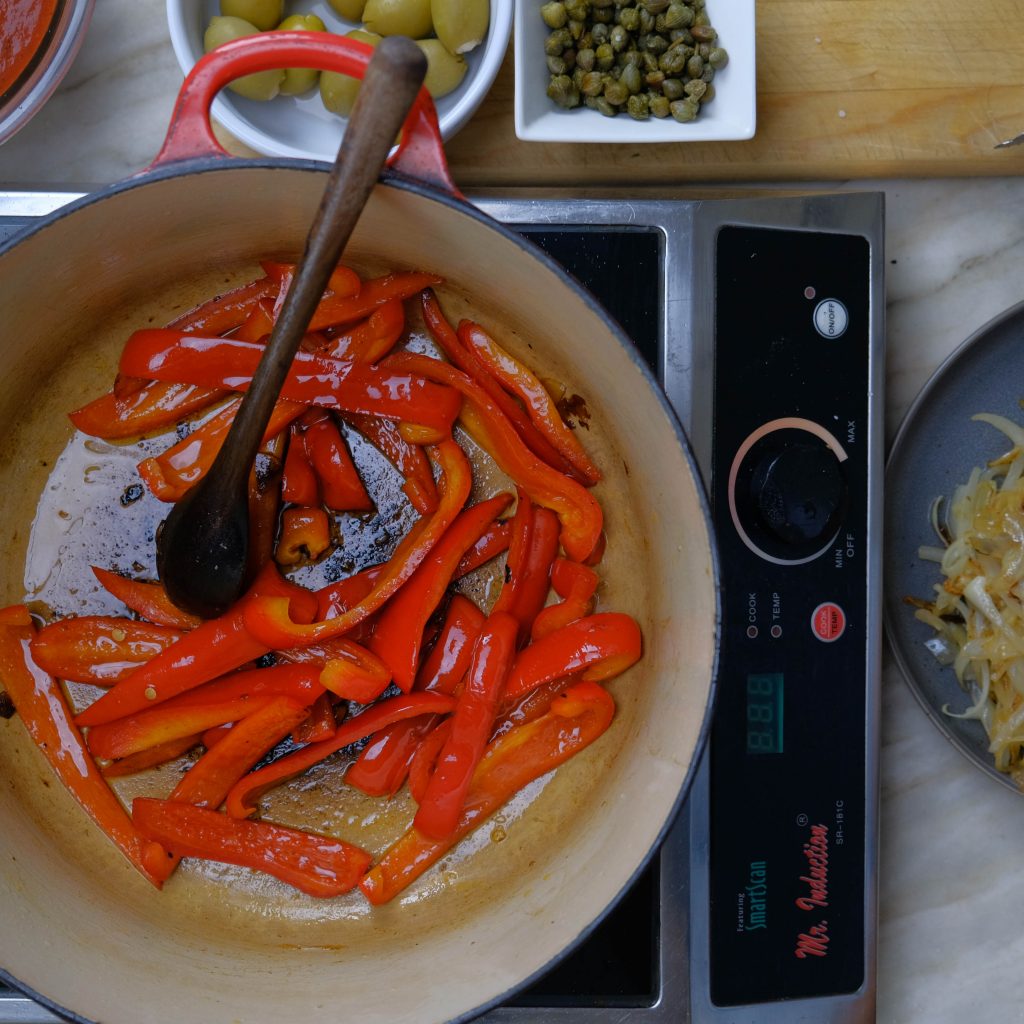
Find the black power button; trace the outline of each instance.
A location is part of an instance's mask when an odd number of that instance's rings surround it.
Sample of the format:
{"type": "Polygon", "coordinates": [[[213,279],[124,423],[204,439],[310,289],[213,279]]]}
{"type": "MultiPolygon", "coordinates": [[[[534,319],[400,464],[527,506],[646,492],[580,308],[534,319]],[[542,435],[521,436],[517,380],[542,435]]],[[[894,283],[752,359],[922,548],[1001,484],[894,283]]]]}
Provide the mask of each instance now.
{"type": "Polygon", "coordinates": [[[730,505],[735,526],[748,547],[763,558],[776,563],[797,563],[811,560],[826,551],[839,529],[847,510],[848,498],[845,468],[846,454],[831,434],[809,421],[789,419],[766,425],[751,435],[737,453],[730,482],[730,505]]]}

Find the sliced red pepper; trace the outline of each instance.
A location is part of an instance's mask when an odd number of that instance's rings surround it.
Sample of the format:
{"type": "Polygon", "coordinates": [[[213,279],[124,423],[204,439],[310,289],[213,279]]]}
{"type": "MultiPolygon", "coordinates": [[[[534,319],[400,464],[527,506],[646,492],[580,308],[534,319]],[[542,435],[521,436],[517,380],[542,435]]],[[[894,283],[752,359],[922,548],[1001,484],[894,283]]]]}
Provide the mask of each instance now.
{"type": "Polygon", "coordinates": [[[285,501],[301,506],[314,507],[320,503],[319,486],[303,444],[300,424],[293,424],[291,428],[288,449],[285,459],[282,486],[282,496],[285,501]]]}
{"type": "Polygon", "coordinates": [[[497,611],[489,617],[475,644],[466,682],[451,719],[450,733],[442,749],[414,819],[415,828],[423,835],[435,839],[442,839],[456,829],[473,775],[488,742],[505,682],[514,660],[520,623],[513,615],[497,611]]]}
{"type": "Polygon", "coordinates": [[[564,460],[572,466],[579,478],[588,485],[594,485],[602,479],[602,474],[587,454],[570,428],[565,424],[555,403],[543,385],[533,372],[500,347],[479,324],[467,320],[460,322],[457,333],[459,340],[473,353],[506,390],[522,401],[533,424],[564,460]]]}
{"type": "MultiPolygon", "coordinates": [[[[142,460],[138,465],[140,475],[154,496],[163,501],[176,502],[208,472],[222,446],[242,400],[237,397],[203,424],[163,453],[142,460]]],[[[304,410],[303,404],[283,401],[277,403],[272,411],[263,439],[264,443],[270,441],[304,410]]]]}
{"type": "Polygon", "coordinates": [[[523,408],[505,391],[472,349],[467,347],[445,317],[433,291],[428,289],[421,294],[421,303],[424,319],[434,339],[449,361],[465,373],[483,390],[494,405],[501,410],[528,449],[540,460],[561,472],[571,472],[572,468],[533,425],[523,408]]]}
{"type": "Polygon", "coordinates": [[[375,309],[365,321],[331,338],[327,338],[316,351],[335,358],[373,364],[385,356],[396,344],[405,327],[404,305],[400,299],[386,302],[375,309]]]}
{"type": "Polygon", "coordinates": [[[128,757],[111,762],[102,766],[101,771],[105,778],[122,777],[138,773],[163,764],[184,754],[198,745],[203,737],[197,734],[168,741],[128,757]]]}
{"type": "Polygon", "coordinates": [[[278,282],[266,276],[250,282],[205,302],[194,309],[179,316],[167,326],[190,333],[197,332],[219,335],[238,328],[246,321],[261,300],[273,297],[278,291],[278,282]]]}
{"type": "Polygon", "coordinates": [[[172,603],[161,583],[134,580],[93,565],[92,571],[103,587],[131,610],[153,623],[181,630],[193,629],[203,622],[200,618],[182,610],[172,603]]]}
{"type": "Polygon", "coordinates": [[[326,740],[332,737],[338,728],[334,710],[334,696],[329,693],[323,693],[307,710],[307,715],[296,727],[292,734],[293,741],[301,745],[326,740]]]}
{"type": "Polygon", "coordinates": [[[319,681],[320,671],[319,666],[307,664],[279,664],[266,668],[250,669],[231,673],[182,693],[159,706],[166,708],[196,707],[240,700],[246,698],[287,697],[294,702],[308,707],[325,692],[319,681]]]}
{"type": "Polygon", "coordinates": [[[413,753],[409,766],[408,777],[410,794],[417,803],[422,802],[425,796],[439,757],[451,734],[451,718],[438,722],[438,716],[431,716],[432,726],[425,732],[413,753]]]}
{"type": "Polygon", "coordinates": [[[604,689],[595,683],[580,683],[572,686],[552,702],[550,709],[544,716],[514,729],[490,743],[474,775],[455,829],[443,839],[433,841],[412,827],[385,852],[360,883],[361,890],[372,904],[379,905],[391,900],[440,859],[457,842],[476,828],[528,784],[555,768],[586,747],[606,731],[614,715],[614,702],[604,689]]]}
{"type": "Polygon", "coordinates": [[[0,609],[0,626],[23,626],[27,627],[33,625],[33,620],[27,606],[22,604],[8,606],[0,609]]]}
{"type": "Polygon", "coordinates": [[[572,622],[591,614],[593,607],[593,597],[599,582],[598,574],[585,565],[558,557],[552,566],[551,581],[553,589],[562,597],[562,601],[542,609],[536,617],[531,628],[531,639],[535,641],[572,622]]]}
{"type": "MultiPolygon", "coordinates": [[[[329,298],[342,299],[358,295],[362,288],[363,282],[357,273],[349,267],[339,264],[332,272],[320,303],[329,298]]],[[[296,270],[296,264],[277,261],[263,260],[261,265],[268,277],[278,283],[277,298],[278,310],[283,302],[296,270]]]]}
{"type": "Polygon", "coordinates": [[[82,616],[54,621],[39,631],[32,641],[32,656],[38,667],[62,679],[109,687],[147,663],[183,636],[180,630],[131,619],[106,616],[82,616]]]}
{"type": "Polygon", "coordinates": [[[74,426],[85,434],[109,440],[120,440],[152,432],[172,425],[187,417],[212,405],[222,395],[219,389],[170,380],[146,382],[141,389],[123,397],[111,392],[70,413],[69,417],[74,426]]]}
{"type": "Polygon", "coordinates": [[[322,507],[313,508],[294,506],[284,510],[281,515],[280,537],[275,552],[275,560],[281,566],[294,566],[309,561],[317,561],[332,545],[329,519],[322,507]]]}
{"type": "Polygon", "coordinates": [[[555,512],[562,523],[561,542],[568,556],[581,562],[592,553],[601,536],[603,521],[601,507],[591,493],[579,483],[538,459],[523,443],[507,418],[472,379],[454,367],[431,358],[403,351],[388,357],[380,366],[417,374],[459,390],[464,398],[460,418],[468,430],[507,475],[511,477],[535,502],[555,512]]]}
{"type": "MultiPolygon", "coordinates": [[[[369,795],[392,795],[400,788],[406,777],[411,759],[421,740],[438,723],[438,716],[426,716],[396,723],[375,734],[346,774],[346,781],[369,795]]],[[[474,643],[486,619],[474,603],[460,594],[455,594],[451,601],[435,644],[421,666],[414,688],[452,695],[468,669],[474,643]]]]}
{"type": "Polygon", "coordinates": [[[345,413],[342,418],[374,445],[406,479],[402,489],[419,515],[430,515],[436,510],[438,497],[429,462],[421,447],[405,440],[394,422],[382,418],[351,413],[345,413]]]}
{"type": "Polygon", "coordinates": [[[385,662],[375,654],[361,645],[343,638],[336,638],[331,643],[331,656],[326,663],[319,678],[322,685],[337,696],[362,704],[367,704],[375,700],[387,687],[391,680],[391,670],[385,662]]]}
{"type": "Polygon", "coordinates": [[[267,873],[311,896],[328,898],[340,895],[355,887],[372,860],[369,854],[342,840],[263,822],[239,820],[191,804],[140,797],[133,801],[132,818],[141,833],[168,846],[179,856],[192,856],[250,868],[267,873]]]}
{"type": "Polygon", "coordinates": [[[29,651],[34,630],[31,626],[1,625],[0,630],[0,676],[25,728],[60,780],[83,809],[136,868],[150,881],[159,887],[160,881],[145,865],[151,843],[140,834],[99,770],[74,722],[64,693],[55,679],[35,664],[29,651]]]}
{"type": "Polygon", "coordinates": [[[472,548],[468,551],[461,561],[456,571],[456,578],[460,578],[480,567],[509,548],[511,536],[511,523],[508,519],[494,522],[472,548]]]}
{"type": "Polygon", "coordinates": [[[244,323],[233,332],[233,336],[242,340],[258,342],[266,339],[272,331],[274,326],[274,302],[268,298],[259,301],[253,309],[244,323]]]}
{"type": "Polygon", "coordinates": [[[386,699],[375,704],[340,724],[334,736],[329,740],[308,745],[282,757],[246,776],[233,787],[226,800],[227,813],[236,817],[245,817],[255,812],[257,802],[263,794],[295,777],[334,753],[394,722],[427,714],[445,714],[453,709],[455,702],[453,698],[435,693],[415,693],[386,699]]]}
{"type": "Polygon", "coordinates": [[[335,511],[367,512],[374,510],[374,504],[364,486],[341,433],[329,413],[319,411],[307,415],[304,420],[303,443],[308,461],[318,481],[321,499],[328,508],[335,511]]]}
{"type": "Polygon", "coordinates": [[[407,582],[460,512],[471,490],[472,470],[467,458],[456,442],[448,440],[431,450],[441,466],[444,483],[437,511],[428,519],[419,521],[399,544],[393,556],[375,575],[372,589],[359,601],[333,617],[309,624],[298,623],[289,617],[287,602],[277,598],[256,596],[244,604],[245,627],[253,637],[259,638],[269,649],[280,650],[302,646],[345,634],[375,612],[407,582]]]}
{"type": "Polygon", "coordinates": [[[642,651],[642,639],[639,627],[632,617],[624,613],[604,612],[585,617],[568,624],[527,646],[519,654],[506,683],[506,697],[513,698],[523,695],[538,685],[581,672],[585,680],[603,680],[618,675],[640,659],[642,651]]]}
{"type": "Polygon", "coordinates": [[[244,626],[246,604],[260,595],[278,595],[296,618],[311,618],[315,615],[316,597],[282,578],[273,564],[269,562],[257,577],[246,596],[219,618],[207,621],[181,638],[146,665],[135,671],[79,714],[78,721],[82,726],[95,726],[138,712],[211,680],[267,653],[272,649],[251,635],[244,626]]]}
{"type": "Polygon", "coordinates": [[[390,666],[395,684],[406,693],[412,688],[419,664],[423,633],[428,620],[440,603],[464,554],[479,538],[493,520],[511,504],[511,494],[502,494],[464,510],[454,521],[410,578],[388,602],[378,616],[370,648],[390,666]]]}
{"type": "MultiPolygon", "coordinates": [[[[413,374],[339,360],[317,354],[298,351],[280,392],[283,399],[332,409],[377,415],[418,425],[426,431],[430,442],[447,437],[462,401],[456,392],[413,374]]],[[[121,357],[122,372],[164,380],[185,381],[233,391],[247,390],[264,349],[258,344],[227,339],[194,336],[165,329],[147,329],[134,332],[126,344],[121,357]]]]}
{"type": "Polygon", "coordinates": [[[368,316],[378,307],[388,302],[405,299],[417,294],[425,288],[442,283],[442,278],[428,273],[412,271],[392,273],[379,278],[364,280],[358,294],[350,297],[336,296],[326,296],[320,303],[311,320],[310,330],[319,330],[338,324],[350,323],[368,316]]]}

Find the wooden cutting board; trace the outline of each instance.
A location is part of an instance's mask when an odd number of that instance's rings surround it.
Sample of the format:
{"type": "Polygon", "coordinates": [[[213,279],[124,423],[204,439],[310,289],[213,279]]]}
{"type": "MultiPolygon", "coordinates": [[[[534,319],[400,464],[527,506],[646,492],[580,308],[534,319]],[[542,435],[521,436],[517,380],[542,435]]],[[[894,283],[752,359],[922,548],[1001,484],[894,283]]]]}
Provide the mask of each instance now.
{"type": "Polygon", "coordinates": [[[512,111],[514,80],[511,48],[495,85],[470,123],[446,147],[454,178],[461,187],[588,186],[664,187],[695,181],[751,181],[1020,174],[1024,171],[1024,146],[994,150],[995,143],[1024,132],[1024,0],[977,0],[972,5],[952,0],[759,0],[757,11],[757,133],[752,140],[739,142],[621,145],[526,143],[515,138],[512,111]]]}

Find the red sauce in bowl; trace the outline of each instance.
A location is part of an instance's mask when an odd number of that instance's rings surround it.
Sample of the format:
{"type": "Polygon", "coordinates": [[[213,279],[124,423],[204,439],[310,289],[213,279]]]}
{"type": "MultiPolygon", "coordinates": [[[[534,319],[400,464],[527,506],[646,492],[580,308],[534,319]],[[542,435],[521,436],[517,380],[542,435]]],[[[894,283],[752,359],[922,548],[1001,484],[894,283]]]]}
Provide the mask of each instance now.
{"type": "Polygon", "coordinates": [[[0,5],[0,95],[6,93],[19,78],[32,61],[51,25],[59,0],[1,0],[0,5]]]}

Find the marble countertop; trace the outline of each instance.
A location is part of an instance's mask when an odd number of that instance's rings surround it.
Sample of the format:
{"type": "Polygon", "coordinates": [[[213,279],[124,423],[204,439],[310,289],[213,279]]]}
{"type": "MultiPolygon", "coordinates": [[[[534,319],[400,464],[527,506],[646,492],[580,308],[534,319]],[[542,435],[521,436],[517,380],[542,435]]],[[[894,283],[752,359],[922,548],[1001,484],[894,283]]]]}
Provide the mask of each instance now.
{"type": "MultiPolygon", "coordinates": [[[[889,1022],[929,1021],[957,1024],[981,1014],[1004,1020],[1024,1020],[1024,1008],[1012,982],[1024,954],[1024,930],[1020,925],[1024,880],[1017,861],[1024,844],[1024,801],[975,770],[949,745],[919,709],[887,652],[883,684],[878,1020],[889,1022]]],[[[906,408],[938,363],[978,326],[1020,299],[1024,276],[1024,178],[908,181],[831,182],[828,187],[882,189],[887,199],[887,435],[891,438],[906,408]]],[[[0,148],[0,187],[64,186],[94,187],[128,176],[146,166],[158,151],[182,77],[170,48],[162,0],[99,0],[85,43],[63,84],[32,122],[0,148]]]]}

